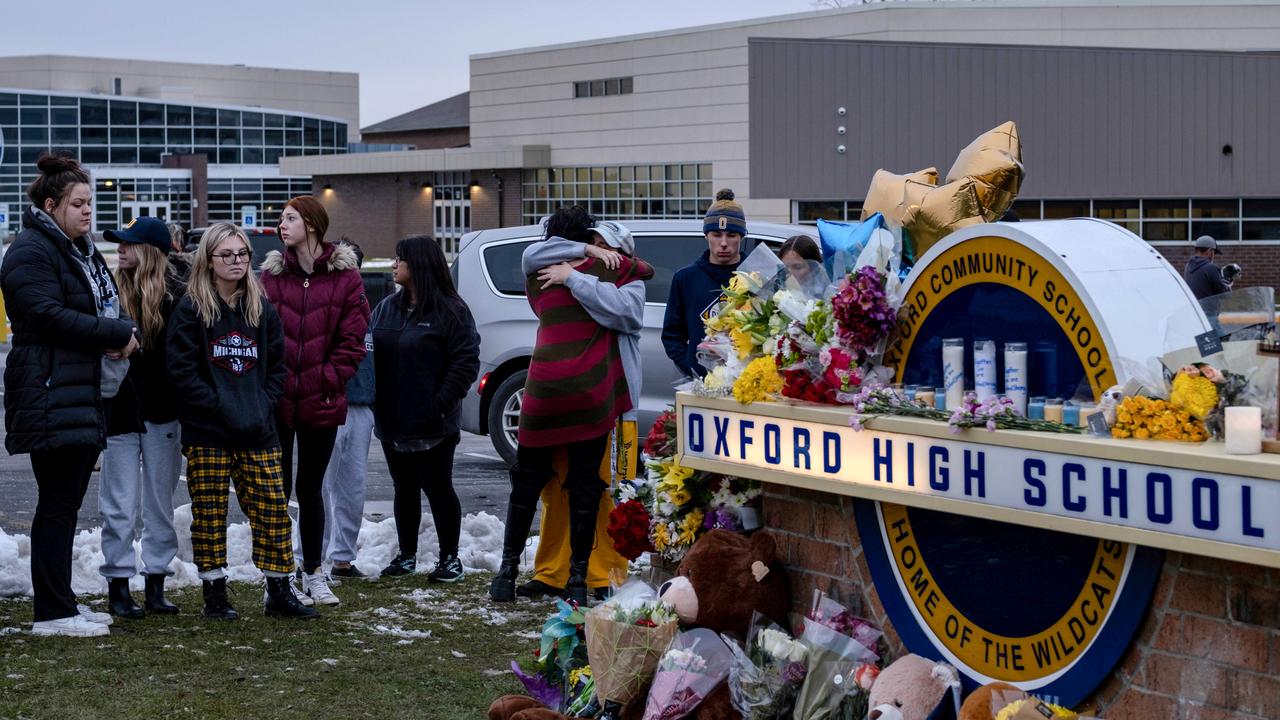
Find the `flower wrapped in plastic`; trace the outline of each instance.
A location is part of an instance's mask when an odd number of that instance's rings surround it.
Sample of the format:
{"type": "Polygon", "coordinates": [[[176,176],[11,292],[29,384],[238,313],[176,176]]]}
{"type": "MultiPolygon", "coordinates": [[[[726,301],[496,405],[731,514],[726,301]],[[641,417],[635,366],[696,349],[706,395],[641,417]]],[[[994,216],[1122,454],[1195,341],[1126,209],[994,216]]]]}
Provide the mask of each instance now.
{"type": "Polygon", "coordinates": [[[831,299],[832,312],[837,336],[842,346],[864,355],[874,355],[896,323],[896,312],[886,291],[886,277],[872,266],[863,266],[838,283],[836,294],[831,299]]]}
{"type": "Polygon", "coordinates": [[[584,616],[583,611],[557,599],[556,610],[544,623],[540,637],[539,647],[533,653],[534,661],[523,665],[516,660],[512,660],[512,670],[531,696],[551,708],[564,709],[582,694],[582,688],[576,686],[574,673],[587,665],[587,653],[584,641],[584,616]]]}
{"type": "Polygon", "coordinates": [[[647,699],[642,720],[676,720],[689,714],[728,677],[733,655],[724,641],[711,630],[700,628],[678,634],[660,660],[647,699]]]}
{"type": "Polygon", "coordinates": [[[837,717],[841,704],[851,697],[854,702],[854,717],[865,716],[868,689],[859,684],[859,678],[867,678],[868,672],[863,666],[875,666],[880,658],[874,649],[882,633],[875,625],[852,614],[849,610],[820,591],[815,591],[814,603],[803,622],[803,631],[800,638],[808,650],[808,672],[797,697],[794,713],[795,720],[828,720],[837,717]]]}
{"type": "Polygon", "coordinates": [[[757,613],[754,619],[746,650],[731,641],[726,642],[735,656],[729,677],[729,686],[732,704],[745,720],[772,720],[790,717],[796,695],[807,672],[807,647],[770,621],[757,613]]]}
{"type": "Polygon", "coordinates": [[[678,621],[674,610],[659,600],[653,588],[634,578],[618,588],[610,599],[586,613],[586,644],[597,696],[603,707],[603,718],[618,719],[623,708],[644,694],[653,678],[660,659],[678,631],[678,621]]]}
{"type": "Polygon", "coordinates": [[[745,368],[733,385],[733,396],[739,403],[746,404],[770,399],[780,394],[784,384],[774,357],[769,356],[756,358],[745,368]]]}

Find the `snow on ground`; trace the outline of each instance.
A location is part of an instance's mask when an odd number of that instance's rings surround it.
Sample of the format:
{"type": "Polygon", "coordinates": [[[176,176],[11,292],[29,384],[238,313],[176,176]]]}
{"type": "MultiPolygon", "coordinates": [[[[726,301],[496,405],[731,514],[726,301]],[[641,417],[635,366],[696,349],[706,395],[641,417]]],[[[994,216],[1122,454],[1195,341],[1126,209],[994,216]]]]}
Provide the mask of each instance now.
{"type": "MultiPolygon", "coordinates": [[[[504,525],[501,519],[484,512],[466,515],[462,520],[459,547],[460,560],[469,571],[495,572],[500,564],[504,525]]],[[[30,596],[32,592],[30,571],[31,545],[29,536],[20,534],[10,535],[0,528],[0,597],[30,596]]],[[[101,528],[79,531],[74,541],[72,567],[72,588],[78,594],[106,594],[106,580],[97,572],[103,560],[101,549],[101,528]]],[[[395,519],[388,518],[377,523],[364,519],[358,538],[356,565],[367,574],[377,575],[398,552],[395,519]]],[[[247,522],[229,525],[227,539],[227,575],[231,581],[260,582],[262,575],[251,562],[252,536],[247,522]]],[[[192,560],[190,504],[175,508],[174,520],[179,542],[178,556],[169,567],[173,575],[166,583],[168,587],[184,587],[200,583],[192,560]]],[[[425,512],[419,530],[418,568],[428,572],[437,560],[438,538],[431,513],[425,512]]],[[[530,571],[537,544],[535,535],[522,556],[521,570],[530,571]]],[[[485,619],[490,624],[505,624],[506,618],[500,613],[489,611],[485,619]]],[[[131,581],[132,590],[143,590],[144,578],[137,574],[131,581]]],[[[135,540],[135,553],[139,554],[137,564],[141,569],[140,546],[135,540]]]]}

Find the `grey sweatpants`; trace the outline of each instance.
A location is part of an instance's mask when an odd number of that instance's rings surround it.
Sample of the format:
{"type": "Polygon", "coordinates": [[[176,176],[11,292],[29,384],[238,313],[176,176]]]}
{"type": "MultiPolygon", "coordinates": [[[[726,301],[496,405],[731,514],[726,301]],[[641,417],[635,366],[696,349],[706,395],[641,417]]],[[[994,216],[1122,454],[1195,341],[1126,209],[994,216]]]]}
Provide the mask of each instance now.
{"type": "Polygon", "coordinates": [[[103,522],[101,543],[104,559],[99,572],[106,578],[127,578],[137,574],[138,570],[133,544],[140,514],[142,520],[141,543],[142,569],[145,574],[170,574],[169,566],[176,555],[178,546],[173,520],[173,497],[181,467],[180,425],[178,421],[160,424],[144,423],[147,432],[110,436],[103,457],[99,491],[99,508],[103,522]]]}
{"type": "Polygon", "coordinates": [[[351,562],[356,559],[357,541],[363,518],[367,464],[374,422],[372,408],[366,405],[350,405],[345,425],[339,427],[333,451],[322,485],[326,512],[326,532],[323,541],[322,557],[332,562],[351,562]]]}

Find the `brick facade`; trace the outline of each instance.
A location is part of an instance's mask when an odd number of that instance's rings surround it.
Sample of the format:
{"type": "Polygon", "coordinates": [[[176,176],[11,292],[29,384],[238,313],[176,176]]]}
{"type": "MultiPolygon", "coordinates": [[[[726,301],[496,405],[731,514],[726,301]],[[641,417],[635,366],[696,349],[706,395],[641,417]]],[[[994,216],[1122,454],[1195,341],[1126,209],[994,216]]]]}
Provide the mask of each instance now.
{"type": "MultiPolygon", "coordinates": [[[[1240,265],[1243,272],[1236,282],[1234,289],[1261,286],[1280,288],[1280,245],[1251,245],[1223,244],[1222,251],[1214,260],[1220,266],[1232,263],[1240,265]]],[[[1180,273],[1185,268],[1187,261],[1192,256],[1192,247],[1188,246],[1154,246],[1180,273]]]]}
{"type": "Polygon", "coordinates": [[[472,207],[471,226],[473,230],[488,229],[521,225],[522,171],[518,169],[496,170],[502,181],[501,203],[502,209],[500,216],[497,208],[499,195],[497,178],[493,177],[488,170],[472,172],[473,177],[481,183],[479,187],[472,187],[471,194],[472,207]]]}
{"type": "Polygon", "coordinates": [[[404,236],[420,234],[431,235],[435,229],[431,193],[422,189],[422,183],[431,179],[428,173],[420,176],[407,174],[397,175],[388,174],[317,176],[313,178],[313,194],[323,202],[330,219],[329,239],[335,240],[345,235],[360,244],[368,258],[389,258],[393,256],[395,243],[404,236]],[[323,189],[330,184],[331,190],[323,189]]]}
{"type": "Polygon", "coordinates": [[[464,127],[396,132],[363,132],[361,136],[361,143],[370,143],[405,144],[414,146],[419,150],[462,147],[470,144],[470,127],[464,127]]]}
{"type": "MultiPolygon", "coordinates": [[[[1280,571],[1178,553],[1168,553],[1150,608],[1134,639],[1110,677],[1084,705],[1108,720],[1259,720],[1280,718],[1280,571]]],[[[875,591],[854,519],[852,498],[767,484],[763,507],[766,528],[778,543],[779,558],[787,567],[795,612],[807,606],[816,587],[861,607],[860,612],[884,628],[893,657],[905,651],[875,591]]]]}

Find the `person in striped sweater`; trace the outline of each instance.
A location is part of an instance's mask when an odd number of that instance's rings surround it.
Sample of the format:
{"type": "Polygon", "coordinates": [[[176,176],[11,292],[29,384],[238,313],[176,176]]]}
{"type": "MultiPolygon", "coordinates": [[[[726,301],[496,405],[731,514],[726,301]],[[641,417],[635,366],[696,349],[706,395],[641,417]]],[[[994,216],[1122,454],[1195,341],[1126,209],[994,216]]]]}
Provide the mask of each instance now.
{"type": "MultiPolygon", "coordinates": [[[[604,486],[597,474],[608,436],[618,417],[633,407],[616,332],[595,321],[565,285],[539,280],[535,273],[526,276],[527,298],[540,324],[525,386],[518,431],[517,459],[511,470],[511,486],[501,566],[490,587],[490,597],[499,602],[513,601],[519,563],[543,487],[553,475],[553,459],[558,447],[566,450],[568,464],[564,485],[569,494],[571,560],[565,596],[583,606],[587,598],[587,571],[594,540],[599,498],[604,486]]],[[[653,268],[640,259],[620,257],[615,266],[590,256],[574,269],[619,287],[653,277],[653,268]]],[[[559,209],[546,221],[544,238],[589,243],[594,220],[580,205],[559,209]]]]}

